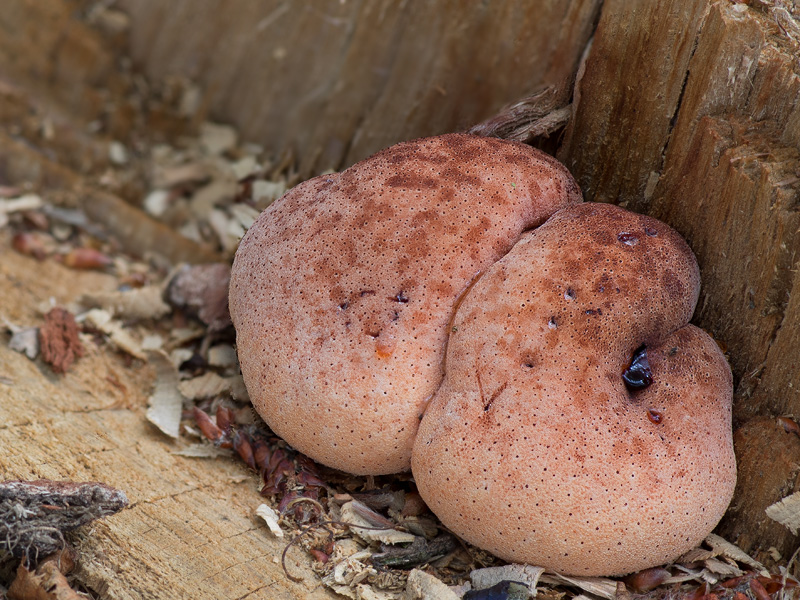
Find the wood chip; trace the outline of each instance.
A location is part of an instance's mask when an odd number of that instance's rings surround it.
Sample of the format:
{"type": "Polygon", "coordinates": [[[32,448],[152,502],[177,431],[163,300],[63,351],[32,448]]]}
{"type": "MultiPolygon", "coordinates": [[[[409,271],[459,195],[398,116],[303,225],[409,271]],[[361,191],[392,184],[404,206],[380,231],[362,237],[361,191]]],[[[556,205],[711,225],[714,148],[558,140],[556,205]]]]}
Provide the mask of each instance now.
{"type": "Polygon", "coordinates": [[[209,366],[218,367],[232,367],[238,365],[238,360],[235,348],[229,344],[220,344],[209,348],[207,358],[209,366]]]}

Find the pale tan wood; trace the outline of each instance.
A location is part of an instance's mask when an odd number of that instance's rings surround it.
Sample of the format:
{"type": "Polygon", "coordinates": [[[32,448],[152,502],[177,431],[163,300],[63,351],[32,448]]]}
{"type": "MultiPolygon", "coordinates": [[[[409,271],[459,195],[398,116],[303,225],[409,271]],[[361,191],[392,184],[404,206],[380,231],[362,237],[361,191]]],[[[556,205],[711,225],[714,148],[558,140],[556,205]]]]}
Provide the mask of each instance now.
{"type": "Polygon", "coordinates": [[[610,0],[605,2],[585,66],[585,72],[578,85],[574,119],[568,127],[558,155],[576,177],[587,200],[640,205],[651,174],[661,168],[662,154],[676,113],[695,40],[709,7],[707,0],[670,0],[666,2],[630,2],[623,0],[610,0]]]}
{"type": "Polygon", "coordinates": [[[378,0],[356,2],[285,1],[229,2],[222,0],[178,0],[166,4],[157,0],[126,0],[120,4],[131,14],[133,24],[131,51],[136,61],[155,77],[175,75],[191,78],[205,88],[214,117],[235,123],[250,138],[276,154],[290,147],[297,153],[303,175],[345,166],[401,139],[465,129],[544,84],[559,84],[570,81],[591,31],[600,3],[596,0],[523,2],[507,0],[485,3],[450,0],[437,2],[378,0]]]}
{"type": "MultiPolygon", "coordinates": [[[[287,540],[276,540],[252,513],[261,501],[258,476],[233,459],[188,459],[171,454],[185,443],[172,442],[146,421],[144,414],[152,378],[151,369],[140,362],[130,365],[108,348],[99,348],[89,341],[88,352],[65,376],[55,376],[43,363],[31,361],[0,343],[0,471],[6,479],[34,479],[43,478],[104,482],[126,491],[131,506],[123,512],[80,529],[73,539],[81,553],[77,577],[107,599],[172,598],[222,599],[229,598],[323,599],[333,597],[308,570],[304,553],[298,550],[289,563],[295,574],[305,576],[305,585],[288,581],[277,561],[287,540]]],[[[42,320],[35,307],[51,298],[65,304],[84,291],[114,290],[116,279],[102,274],[73,272],[52,261],[41,263],[7,250],[0,261],[0,314],[19,325],[35,325],[42,320]]],[[[0,246],[7,249],[10,241],[3,235],[0,246]]]]}

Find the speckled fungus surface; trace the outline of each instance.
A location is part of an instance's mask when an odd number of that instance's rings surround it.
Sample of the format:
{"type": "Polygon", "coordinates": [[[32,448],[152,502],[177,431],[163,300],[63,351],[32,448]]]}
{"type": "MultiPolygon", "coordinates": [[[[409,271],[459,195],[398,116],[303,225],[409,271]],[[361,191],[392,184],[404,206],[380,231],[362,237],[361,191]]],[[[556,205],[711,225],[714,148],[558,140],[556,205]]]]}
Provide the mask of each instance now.
{"type": "Polygon", "coordinates": [[[558,209],[581,201],[577,186],[565,167],[550,157],[521,144],[458,133],[397,144],[339,173],[320,176],[297,186],[263,213],[241,241],[231,273],[230,304],[243,376],[254,406],[273,430],[296,448],[324,464],[357,474],[381,474],[409,470],[412,444],[426,404],[441,383],[449,323],[458,300],[476,276],[508,252],[524,230],[537,226],[558,209]]]}
{"type": "Polygon", "coordinates": [[[530,232],[476,282],[457,309],[446,357],[446,377],[424,416],[414,448],[413,471],[421,495],[446,526],[469,541],[507,560],[534,564],[572,575],[619,575],[669,562],[698,544],[714,527],[730,502],[736,477],[731,431],[731,372],[714,339],[688,323],[698,298],[699,274],[694,255],[679,235],[660,221],[609,205],[583,204],[561,210],[535,231],[530,232]]]}

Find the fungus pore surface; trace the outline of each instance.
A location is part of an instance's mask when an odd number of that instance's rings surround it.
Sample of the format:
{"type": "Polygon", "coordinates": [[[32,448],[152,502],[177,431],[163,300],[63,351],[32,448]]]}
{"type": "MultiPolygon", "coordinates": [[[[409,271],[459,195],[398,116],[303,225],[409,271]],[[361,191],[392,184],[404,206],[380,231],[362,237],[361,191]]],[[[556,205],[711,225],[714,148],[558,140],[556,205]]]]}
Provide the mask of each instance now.
{"type": "Polygon", "coordinates": [[[324,464],[357,474],[381,474],[409,470],[413,440],[427,403],[442,382],[444,354],[453,311],[463,293],[482,272],[508,252],[524,230],[538,226],[558,209],[581,201],[580,192],[569,172],[553,158],[522,144],[458,133],[397,144],[339,173],[323,175],[298,185],[266,210],[251,227],[240,244],[231,273],[230,306],[243,376],[254,406],[272,429],[297,449],[324,464]]]}
{"type": "Polygon", "coordinates": [[[480,278],[465,296],[454,317],[446,357],[446,377],[427,409],[414,446],[413,473],[422,497],[447,527],[467,540],[507,560],[530,563],[571,575],[619,575],[669,562],[698,544],[716,525],[730,501],[737,476],[731,436],[732,381],[729,366],[713,339],[689,323],[699,293],[699,271],[689,247],[678,234],[657,220],[604,204],[581,204],[562,209],[540,227],[528,233],[480,278]],[[642,371],[649,367],[650,382],[634,376],[635,385],[628,388],[622,378],[634,360],[642,371]]]}

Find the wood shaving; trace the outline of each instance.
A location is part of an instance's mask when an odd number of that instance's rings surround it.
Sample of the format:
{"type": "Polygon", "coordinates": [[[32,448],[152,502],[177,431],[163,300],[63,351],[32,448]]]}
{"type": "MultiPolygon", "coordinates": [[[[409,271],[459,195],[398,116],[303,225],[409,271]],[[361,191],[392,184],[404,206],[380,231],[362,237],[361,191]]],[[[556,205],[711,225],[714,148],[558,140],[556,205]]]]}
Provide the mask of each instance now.
{"type": "Polygon", "coordinates": [[[128,320],[136,320],[159,319],[170,313],[172,309],[162,298],[162,290],[160,286],[147,286],[122,292],[117,291],[111,292],[99,292],[84,294],[79,301],[87,306],[103,309],[115,317],[128,320]]]}
{"type": "Polygon", "coordinates": [[[41,197],[35,194],[27,194],[14,198],[8,199],[0,198],[0,213],[5,215],[17,212],[39,210],[45,205],[41,197]]]}
{"type": "Polygon", "coordinates": [[[735,561],[749,566],[757,570],[764,576],[768,576],[769,573],[763,564],[752,558],[737,546],[729,542],[723,538],[713,533],[706,536],[705,543],[715,549],[719,549],[721,554],[735,561]]]}
{"type": "Polygon", "coordinates": [[[106,335],[111,343],[119,349],[135,358],[142,360],[148,360],[140,344],[118,321],[114,321],[112,315],[108,311],[100,309],[90,309],[83,317],[85,322],[106,335]]]}
{"type": "Polygon", "coordinates": [[[279,524],[280,517],[277,512],[267,505],[266,504],[262,504],[256,509],[255,514],[264,520],[272,534],[276,537],[280,538],[284,538],[284,533],[279,524]]]}
{"type": "Polygon", "coordinates": [[[215,397],[225,393],[229,393],[232,389],[234,384],[233,378],[224,378],[213,372],[209,371],[198,377],[182,381],[178,385],[181,394],[188,399],[194,400],[198,399],[215,397]]]}
{"type": "Polygon", "coordinates": [[[544,568],[529,565],[515,564],[503,565],[505,566],[489,567],[475,570],[470,573],[470,579],[474,588],[478,590],[489,588],[503,581],[513,581],[522,583],[528,586],[531,595],[535,596],[537,592],[537,586],[540,578],[545,572],[544,568]]]}
{"type": "Polygon", "coordinates": [[[227,449],[219,448],[211,444],[205,443],[200,443],[196,444],[191,444],[182,449],[171,452],[172,454],[189,458],[210,458],[227,457],[231,456],[231,451],[227,449]]]}
{"type": "Polygon", "coordinates": [[[419,569],[413,569],[408,576],[406,593],[409,600],[459,600],[460,597],[439,579],[419,569]]]}
{"type": "Polygon", "coordinates": [[[540,582],[555,585],[568,585],[573,587],[577,587],[587,593],[609,600],[615,600],[617,591],[617,581],[611,579],[598,577],[570,577],[547,572],[540,577],[540,582]]]}
{"type": "Polygon", "coordinates": [[[800,525],[800,492],[796,492],[769,506],[765,511],[767,516],[788,528],[793,535],[797,535],[800,525]]]}
{"type": "Polygon", "coordinates": [[[149,400],[149,406],[145,417],[164,433],[174,439],[178,438],[180,431],[180,423],[182,414],[183,398],[178,388],[178,373],[167,355],[162,352],[153,352],[149,355],[151,364],[156,367],[156,379],[154,391],[149,400]]]}
{"type": "Polygon", "coordinates": [[[353,525],[352,530],[356,535],[369,542],[376,541],[388,544],[393,544],[412,543],[416,538],[416,536],[390,528],[378,530],[370,529],[362,529],[365,527],[376,527],[370,521],[361,516],[354,506],[355,501],[351,501],[341,507],[341,517],[342,521],[353,525]]]}

